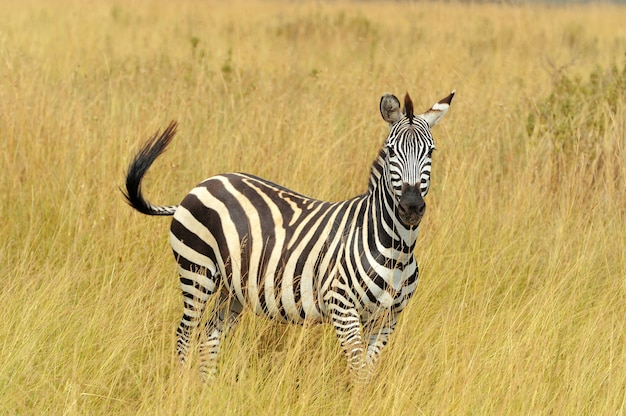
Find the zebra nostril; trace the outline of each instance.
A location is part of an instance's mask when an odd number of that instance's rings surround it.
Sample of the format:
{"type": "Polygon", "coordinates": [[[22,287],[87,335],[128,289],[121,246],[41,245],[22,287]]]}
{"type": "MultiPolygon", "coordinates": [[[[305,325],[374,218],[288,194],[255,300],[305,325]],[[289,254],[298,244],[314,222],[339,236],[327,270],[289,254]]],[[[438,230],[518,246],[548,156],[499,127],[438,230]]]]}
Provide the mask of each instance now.
{"type": "Polygon", "coordinates": [[[421,204],[417,203],[418,204],[406,204],[400,203],[399,206],[399,211],[402,213],[409,213],[411,212],[416,213],[422,215],[425,211],[425,203],[422,202],[421,204]]]}

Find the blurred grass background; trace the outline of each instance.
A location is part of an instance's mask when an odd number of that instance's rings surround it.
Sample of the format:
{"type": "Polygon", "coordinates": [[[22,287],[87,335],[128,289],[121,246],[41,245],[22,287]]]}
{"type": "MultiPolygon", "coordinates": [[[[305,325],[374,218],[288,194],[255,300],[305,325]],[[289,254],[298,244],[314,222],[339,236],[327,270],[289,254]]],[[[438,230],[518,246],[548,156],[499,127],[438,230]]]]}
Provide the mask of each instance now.
{"type": "Polygon", "coordinates": [[[6,1],[0,2],[0,163],[0,275],[0,414],[365,414],[624,414],[626,410],[626,34],[624,5],[594,4],[570,6],[368,2],[216,2],[140,0],[132,1],[6,1]],[[345,363],[331,327],[284,327],[247,314],[225,344],[217,382],[202,386],[196,370],[181,370],[176,359],[174,331],[183,308],[167,239],[169,220],[144,217],[125,205],[119,191],[127,163],[143,141],[174,118],[180,122],[178,138],[145,178],[144,191],[154,203],[175,204],[201,179],[225,171],[247,171],[320,199],[341,200],[365,192],[370,165],[388,130],[377,110],[382,93],[411,94],[418,110],[427,108],[454,88],[458,92],[449,114],[433,131],[438,150],[433,159],[432,185],[416,254],[421,268],[421,284],[383,355],[376,377],[368,387],[350,388],[345,363]]]}

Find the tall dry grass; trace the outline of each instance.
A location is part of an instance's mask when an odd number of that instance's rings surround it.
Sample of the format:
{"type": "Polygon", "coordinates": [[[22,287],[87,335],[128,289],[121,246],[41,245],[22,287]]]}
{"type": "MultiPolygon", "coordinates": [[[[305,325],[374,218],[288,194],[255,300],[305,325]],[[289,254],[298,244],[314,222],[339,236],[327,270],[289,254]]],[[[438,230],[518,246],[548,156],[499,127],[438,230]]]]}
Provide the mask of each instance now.
{"type": "MultiPolygon", "coordinates": [[[[597,66],[624,65],[626,8],[608,5],[558,7],[417,3],[337,3],[148,1],[56,2],[7,0],[0,3],[0,132],[1,143],[0,240],[0,412],[7,414],[399,414],[625,414],[626,404],[626,284],[625,109],[622,94],[613,113],[606,110],[606,129],[594,139],[595,153],[575,152],[563,159],[545,129],[528,130],[528,115],[539,109],[560,76],[586,78],[597,66]],[[177,118],[181,129],[169,152],[157,162],[145,180],[144,191],[155,203],[177,203],[194,184],[215,173],[239,170],[257,174],[318,198],[339,200],[365,191],[371,161],[388,130],[376,108],[382,92],[409,93],[424,110],[455,87],[458,93],[450,113],[434,131],[438,151],[434,157],[432,188],[416,254],[421,266],[421,284],[400,322],[370,386],[350,388],[340,350],[330,327],[284,327],[248,315],[226,341],[217,382],[201,386],[195,371],[181,371],[176,360],[174,333],[182,308],[173,261],[167,244],[168,220],[144,217],[125,206],[119,190],[130,155],[155,131],[177,118]]],[[[576,114],[561,114],[583,122],[587,111],[607,103],[591,100],[576,114]]]]}

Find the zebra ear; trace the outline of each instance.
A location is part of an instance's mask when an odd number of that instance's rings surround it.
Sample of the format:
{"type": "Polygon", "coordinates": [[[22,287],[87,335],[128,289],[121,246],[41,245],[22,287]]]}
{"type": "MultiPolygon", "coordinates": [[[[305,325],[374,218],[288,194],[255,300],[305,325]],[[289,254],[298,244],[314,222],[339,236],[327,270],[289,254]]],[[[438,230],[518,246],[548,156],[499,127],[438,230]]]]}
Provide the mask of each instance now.
{"type": "Polygon", "coordinates": [[[394,95],[387,93],[381,97],[380,104],[380,112],[383,119],[390,124],[397,122],[401,116],[400,106],[400,102],[398,98],[394,95]]]}
{"type": "Polygon", "coordinates": [[[436,103],[427,111],[419,116],[425,120],[429,124],[430,128],[437,124],[444,115],[445,115],[449,108],[452,100],[455,94],[455,89],[447,96],[436,103]]]}
{"type": "Polygon", "coordinates": [[[412,101],[408,93],[409,92],[407,92],[404,99],[404,112],[405,116],[409,119],[409,123],[412,124],[412,122],[414,115],[414,110],[412,101]]]}

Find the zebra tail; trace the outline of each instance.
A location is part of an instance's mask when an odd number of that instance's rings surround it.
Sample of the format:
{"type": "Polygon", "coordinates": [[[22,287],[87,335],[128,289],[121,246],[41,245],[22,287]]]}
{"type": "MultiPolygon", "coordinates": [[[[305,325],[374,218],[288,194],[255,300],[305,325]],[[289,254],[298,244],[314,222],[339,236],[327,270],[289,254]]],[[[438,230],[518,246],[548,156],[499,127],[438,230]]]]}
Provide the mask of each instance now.
{"type": "Polygon", "coordinates": [[[164,152],[176,133],[177,125],[177,121],[172,121],[162,133],[158,132],[150,139],[136,155],[130,164],[126,176],[126,190],[121,190],[128,204],[135,209],[140,212],[147,215],[152,215],[169,216],[173,215],[178,206],[163,206],[153,205],[145,200],[141,192],[141,182],[143,177],[157,157],[164,152]]]}

